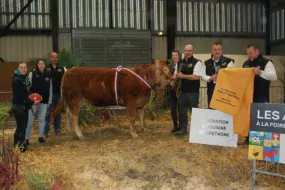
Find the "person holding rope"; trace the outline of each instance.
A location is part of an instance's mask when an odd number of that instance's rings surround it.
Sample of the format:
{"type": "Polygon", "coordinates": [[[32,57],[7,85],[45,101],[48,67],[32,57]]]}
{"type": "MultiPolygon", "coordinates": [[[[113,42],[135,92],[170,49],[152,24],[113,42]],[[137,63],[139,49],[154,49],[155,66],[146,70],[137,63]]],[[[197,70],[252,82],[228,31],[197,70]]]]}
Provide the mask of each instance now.
{"type": "Polygon", "coordinates": [[[27,150],[27,146],[25,142],[25,136],[28,119],[28,111],[31,107],[33,104],[37,104],[40,103],[36,101],[32,101],[29,97],[30,92],[29,89],[30,88],[27,75],[26,76],[27,70],[27,64],[25,63],[19,63],[17,69],[14,74],[12,82],[12,108],[11,110],[15,118],[16,122],[16,129],[14,135],[14,148],[19,147],[20,152],[24,152],[27,150]]]}
{"type": "Polygon", "coordinates": [[[175,134],[178,135],[183,135],[187,134],[188,118],[188,110],[189,108],[191,112],[193,108],[197,108],[199,103],[200,81],[200,77],[202,76],[203,72],[203,65],[201,61],[193,57],[194,51],[194,47],[191,45],[186,45],[184,49],[184,55],[185,57],[179,62],[184,65],[182,65],[181,70],[176,76],[176,78],[180,80],[179,81],[177,92],[179,111],[179,120],[180,130],[175,134]]]}
{"type": "Polygon", "coordinates": [[[29,80],[31,87],[31,92],[39,94],[42,98],[42,100],[39,104],[31,106],[33,107],[29,111],[29,117],[28,124],[27,126],[25,140],[26,138],[26,144],[29,145],[30,134],[31,132],[34,121],[34,119],[37,109],[38,109],[39,131],[39,135],[38,142],[43,143],[45,143],[44,137],[45,123],[45,119],[47,108],[51,105],[52,101],[52,81],[50,77],[50,74],[47,70],[45,66],[45,62],[43,59],[39,59],[35,68],[34,71],[30,72],[29,76],[29,80]]]}

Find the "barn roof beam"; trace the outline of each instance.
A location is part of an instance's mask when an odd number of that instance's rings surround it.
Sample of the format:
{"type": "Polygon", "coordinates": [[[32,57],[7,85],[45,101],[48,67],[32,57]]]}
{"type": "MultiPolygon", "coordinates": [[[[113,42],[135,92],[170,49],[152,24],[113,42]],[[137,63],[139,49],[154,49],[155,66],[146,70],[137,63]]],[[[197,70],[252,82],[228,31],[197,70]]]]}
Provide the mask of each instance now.
{"type": "Polygon", "coordinates": [[[176,31],[177,13],[177,9],[175,8],[177,5],[177,0],[167,0],[166,3],[167,21],[167,57],[170,58],[171,58],[172,51],[175,47],[175,35],[176,31]]]}
{"type": "Polygon", "coordinates": [[[31,4],[33,1],[34,0],[29,0],[21,9],[14,17],[5,27],[1,29],[0,33],[0,37],[3,36],[5,36],[9,30],[10,28],[17,20],[24,12],[31,4]]]}
{"type": "Polygon", "coordinates": [[[50,0],[50,7],[51,17],[52,35],[52,45],[54,53],[59,51],[59,8],[59,4],[58,0],[50,0]]]}
{"type": "Polygon", "coordinates": [[[265,39],[266,55],[271,55],[271,32],[270,19],[271,9],[270,11],[271,5],[271,0],[266,0],[265,3],[265,7],[264,5],[265,9],[266,23],[266,35],[265,39]]]}

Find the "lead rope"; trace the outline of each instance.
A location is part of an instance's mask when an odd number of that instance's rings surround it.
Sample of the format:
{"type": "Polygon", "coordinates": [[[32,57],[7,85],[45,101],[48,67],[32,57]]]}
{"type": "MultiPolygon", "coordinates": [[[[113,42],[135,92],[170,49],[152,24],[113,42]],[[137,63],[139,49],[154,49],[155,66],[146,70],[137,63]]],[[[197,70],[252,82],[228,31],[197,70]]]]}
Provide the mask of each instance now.
{"type": "Polygon", "coordinates": [[[119,104],[118,101],[118,79],[117,81],[118,73],[123,69],[125,69],[132,73],[134,75],[145,84],[148,88],[152,89],[151,85],[144,79],[140,76],[131,70],[127,68],[123,68],[122,66],[118,66],[116,69],[116,71],[114,79],[114,85],[115,97],[115,101],[117,105],[119,104]]]}

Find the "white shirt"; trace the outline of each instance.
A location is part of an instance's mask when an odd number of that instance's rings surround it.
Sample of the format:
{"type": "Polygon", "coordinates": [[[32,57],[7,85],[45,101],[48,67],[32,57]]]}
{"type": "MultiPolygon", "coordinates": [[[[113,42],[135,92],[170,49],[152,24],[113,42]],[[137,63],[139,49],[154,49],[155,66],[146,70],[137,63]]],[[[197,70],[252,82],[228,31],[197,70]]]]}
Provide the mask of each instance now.
{"type": "Polygon", "coordinates": [[[200,61],[199,61],[195,64],[193,74],[198,76],[203,77],[205,69],[204,68],[204,64],[200,61]]]}
{"type": "Polygon", "coordinates": [[[174,62],[174,74],[175,76],[178,72],[178,63],[175,64],[174,62]]]}
{"type": "MultiPolygon", "coordinates": [[[[207,75],[206,74],[206,67],[204,63],[203,65],[203,69],[202,67],[203,71],[202,70],[203,75],[201,77],[202,80],[206,82],[211,82],[208,80],[212,77],[207,75]]],[[[234,61],[230,61],[227,66],[227,68],[235,68],[235,66],[233,62],[234,61]]]]}
{"type": "Polygon", "coordinates": [[[277,80],[277,76],[275,68],[272,62],[270,61],[268,61],[265,67],[264,71],[261,71],[260,77],[262,77],[262,78],[270,81],[274,81],[277,80]]]}

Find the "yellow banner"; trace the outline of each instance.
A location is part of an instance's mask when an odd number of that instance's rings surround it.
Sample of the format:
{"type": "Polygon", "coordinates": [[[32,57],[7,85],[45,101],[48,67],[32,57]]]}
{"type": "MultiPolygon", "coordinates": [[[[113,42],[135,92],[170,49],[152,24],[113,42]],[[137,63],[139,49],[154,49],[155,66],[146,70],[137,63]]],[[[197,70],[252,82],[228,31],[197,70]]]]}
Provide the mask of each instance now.
{"type": "Polygon", "coordinates": [[[254,75],[253,68],[226,68],[224,69],[220,69],[218,76],[217,81],[210,105],[211,108],[221,111],[225,113],[233,115],[234,119],[234,133],[243,136],[248,136],[248,132],[250,125],[250,106],[253,100],[254,79],[254,75]]]}

